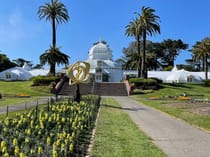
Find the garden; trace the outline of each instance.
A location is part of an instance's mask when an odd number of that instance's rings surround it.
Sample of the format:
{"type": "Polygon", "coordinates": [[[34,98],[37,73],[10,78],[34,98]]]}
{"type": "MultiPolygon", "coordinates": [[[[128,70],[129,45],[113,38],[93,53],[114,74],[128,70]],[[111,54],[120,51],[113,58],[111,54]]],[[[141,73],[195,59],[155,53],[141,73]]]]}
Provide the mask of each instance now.
{"type": "Polygon", "coordinates": [[[96,117],[99,107],[100,101],[99,97],[91,95],[83,97],[82,101],[78,103],[70,99],[60,102],[53,104],[49,104],[44,107],[39,108],[35,108],[16,115],[12,117],[7,117],[3,119],[0,123],[0,156],[7,157],[11,156],[18,157],[23,157],[28,156],[33,157],[50,156],[55,157],[66,156],[84,156],[88,147],[92,131],[96,117]]]}

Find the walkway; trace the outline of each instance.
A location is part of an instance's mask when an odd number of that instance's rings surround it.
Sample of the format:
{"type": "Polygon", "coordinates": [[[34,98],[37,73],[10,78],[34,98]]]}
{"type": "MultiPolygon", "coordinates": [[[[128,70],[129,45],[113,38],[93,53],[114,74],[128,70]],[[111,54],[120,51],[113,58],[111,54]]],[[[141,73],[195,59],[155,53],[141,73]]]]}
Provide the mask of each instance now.
{"type": "Polygon", "coordinates": [[[149,136],[153,139],[155,144],[160,148],[170,157],[210,157],[210,134],[192,126],[181,120],[176,119],[171,117],[166,114],[154,109],[153,109],[135,101],[128,97],[114,97],[121,105],[124,109],[131,117],[134,122],[149,136]]]}
{"type": "Polygon", "coordinates": [[[40,98],[37,100],[32,100],[28,102],[16,104],[15,105],[1,106],[0,107],[0,114],[6,114],[8,109],[8,112],[11,112],[19,110],[24,110],[24,109],[32,107],[37,105],[44,104],[48,103],[51,99],[50,98],[54,99],[53,98],[53,97],[48,96],[48,97],[46,96],[41,98],[40,98]]]}

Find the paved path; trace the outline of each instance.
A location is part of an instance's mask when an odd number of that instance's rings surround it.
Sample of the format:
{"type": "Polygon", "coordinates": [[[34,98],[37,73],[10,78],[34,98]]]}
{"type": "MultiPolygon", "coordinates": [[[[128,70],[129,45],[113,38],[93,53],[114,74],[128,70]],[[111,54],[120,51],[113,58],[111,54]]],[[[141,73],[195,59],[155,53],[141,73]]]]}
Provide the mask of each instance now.
{"type": "Polygon", "coordinates": [[[143,105],[143,104],[137,102],[128,97],[114,97],[131,117],[134,122],[148,135],[153,139],[155,144],[161,148],[169,157],[210,157],[210,134],[192,126],[181,120],[176,119],[171,117],[166,114],[159,111],[143,105]]]}
{"type": "MultiPolygon", "coordinates": [[[[29,102],[22,103],[13,105],[8,105],[8,112],[10,112],[20,110],[24,110],[24,109],[32,107],[37,105],[44,104],[48,103],[48,102],[50,99],[51,97],[52,99],[54,98],[49,96],[49,97],[44,96],[46,97],[39,98],[38,100],[33,100],[29,102]]],[[[4,114],[7,113],[7,106],[0,106],[0,114],[4,114]]]]}

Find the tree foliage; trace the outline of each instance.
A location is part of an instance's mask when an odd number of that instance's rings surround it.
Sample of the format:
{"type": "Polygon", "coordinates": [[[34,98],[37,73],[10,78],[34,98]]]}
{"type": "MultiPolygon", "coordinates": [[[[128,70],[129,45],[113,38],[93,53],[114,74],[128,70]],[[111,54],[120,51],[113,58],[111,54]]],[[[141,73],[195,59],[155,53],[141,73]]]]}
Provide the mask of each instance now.
{"type": "Polygon", "coordinates": [[[188,47],[188,45],[184,43],[183,42],[181,39],[176,40],[168,39],[166,40],[164,40],[161,44],[163,56],[161,59],[163,64],[166,66],[170,66],[174,67],[174,62],[176,58],[179,54],[181,50],[186,50],[188,47]]]}
{"type": "Polygon", "coordinates": [[[151,36],[155,33],[160,33],[159,16],[155,15],[155,10],[149,7],[145,7],[143,6],[141,10],[141,14],[137,12],[135,13],[137,16],[136,18],[129,23],[130,24],[126,26],[126,32],[127,36],[134,36],[137,41],[138,45],[138,53],[140,58],[138,60],[139,65],[138,68],[138,77],[147,78],[147,73],[146,54],[146,40],[148,35],[151,36]],[[142,38],[142,52],[141,54],[140,47],[140,41],[142,38]]]}
{"type": "Polygon", "coordinates": [[[60,65],[61,64],[65,64],[65,65],[69,64],[68,57],[69,59],[69,56],[61,52],[60,49],[52,46],[50,49],[45,51],[40,57],[40,61],[42,65],[46,64],[47,62],[50,66],[49,76],[50,75],[55,76],[55,68],[56,64],[60,65]]]}
{"type": "MultiPolygon", "coordinates": [[[[146,41],[146,45],[147,45],[145,52],[146,52],[145,61],[147,65],[147,69],[150,70],[164,69],[168,67],[174,67],[174,62],[177,56],[178,56],[182,49],[186,49],[188,45],[182,42],[183,41],[179,39],[177,40],[168,39],[161,42],[158,42],[146,41]]],[[[134,69],[136,70],[137,69],[138,59],[137,45],[135,41],[133,42],[131,42],[127,48],[123,48],[123,52],[125,59],[126,57],[125,69],[130,69],[128,70],[134,69]]]]}
{"type": "Polygon", "coordinates": [[[43,5],[39,7],[38,13],[37,13],[40,19],[46,19],[46,21],[50,21],[50,22],[52,25],[52,45],[49,50],[46,50],[40,57],[41,64],[46,64],[47,62],[50,66],[49,76],[50,75],[56,76],[55,75],[55,70],[56,64],[67,64],[69,56],[61,52],[56,46],[56,24],[61,24],[67,22],[69,19],[68,11],[66,7],[63,3],[58,0],[51,0],[51,3],[48,3],[48,2],[43,5]]]}
{"type": "Polygon", "coordinates": [[[17,66],[17,64],[14,64],[16,63],[9,61],[11,60],[7,57],[8,56],[4,54],[0,54],[0,72],[13,67],[17,66]]]}
{"type": "Polygon", "coordinates": [[[195,46],[194,44],[192,49],[193,50],[191,50],[193,54],[193,60],[195,61],[199,61],[200,59],[203,63],[203,69],[205,73],[205,79],[208,80],[208,60],[210,57],[210,38],[205,38],[200,42],[196,42],[195,46]]]}

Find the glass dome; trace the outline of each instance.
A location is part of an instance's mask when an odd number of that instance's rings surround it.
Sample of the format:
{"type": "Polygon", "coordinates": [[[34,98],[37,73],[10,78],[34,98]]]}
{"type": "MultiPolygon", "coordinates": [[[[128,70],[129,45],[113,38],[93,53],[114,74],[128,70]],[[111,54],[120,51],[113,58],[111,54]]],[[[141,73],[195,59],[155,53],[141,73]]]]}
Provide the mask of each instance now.
{"type": "Polygon", "coordinates": [[[96,59],[107,60],[111,60],[112,58],[112,52],[109,47],[106,43],[105,41],[100,41],[98,42],[93,44],[93,45],[89,51],[89,58],[92,59],[96,59]]]}

